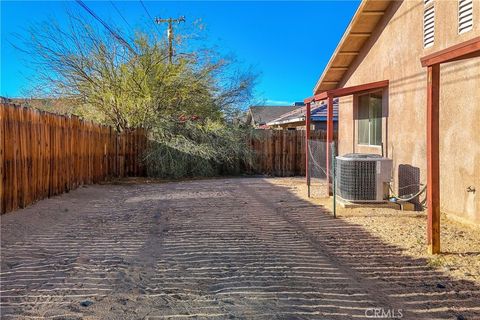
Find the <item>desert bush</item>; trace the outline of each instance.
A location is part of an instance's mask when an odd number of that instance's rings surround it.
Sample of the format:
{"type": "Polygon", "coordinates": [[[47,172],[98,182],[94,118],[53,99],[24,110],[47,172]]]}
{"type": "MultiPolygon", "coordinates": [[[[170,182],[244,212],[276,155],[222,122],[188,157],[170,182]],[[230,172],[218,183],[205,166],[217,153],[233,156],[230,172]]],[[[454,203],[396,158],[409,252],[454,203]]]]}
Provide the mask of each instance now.
{"type": "Polygon", "coordinates": [[[68,27],[49,21],[41,25],[33,26],[22,50],[35,57],[34,62],[40,85],[37,92],[67,99],[76,104],[73,113],[100,123],[113,126],[118,132],[134,127],[148,128],[150,149],[144,154],[148,173],[153,176],[174,178],[239,173],[251,157],[248,141],[249,129],[236,124],[235,120],[251,97],[256,77],[249,69],[242,70],[233,59],[227,59],[211,49],[191,49],[183,39],[190,39],[191,35],[179,35],[178,43],[182,43],[181,52],[175,56],[173,63],[169,62],[166,41],[150,30],[136,30],[132,43],[127,43],[109,30],[97,25],[86,17],[76,13],[70,16],[68,27]]]}
{"type": "Polygon", "coordinates": [[[247,166],[251,164],[251,160],[253,155],[249,144],[250,138],[254,133],[249,127],[210,120],[198,120],[176,121],[170,119],[155,127],[150,133],[152,137],[149,149],[145,157],[149,176],[174,178],[204,176],[229,175],[242,173],[247,166]]]}

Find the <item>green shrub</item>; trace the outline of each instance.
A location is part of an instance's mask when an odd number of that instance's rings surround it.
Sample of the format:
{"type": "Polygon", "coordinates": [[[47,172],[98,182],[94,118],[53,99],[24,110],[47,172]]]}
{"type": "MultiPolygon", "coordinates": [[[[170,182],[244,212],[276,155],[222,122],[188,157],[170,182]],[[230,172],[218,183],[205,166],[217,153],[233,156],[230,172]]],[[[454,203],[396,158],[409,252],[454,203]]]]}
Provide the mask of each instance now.
{"type": "Polygon", "coordinates": [[[253,131],[248,128],[220,121],[207,120],[203,121],[190,121],[181,122],[170,119],[163,121],[153,128],[150,134],[150,145],[146,157],[147,172],[148,176],[163,178],[204,177],[219,175],[233,175],[243,173],[246,167],[251,164],[252,152],[249,143],[253,131]]]}

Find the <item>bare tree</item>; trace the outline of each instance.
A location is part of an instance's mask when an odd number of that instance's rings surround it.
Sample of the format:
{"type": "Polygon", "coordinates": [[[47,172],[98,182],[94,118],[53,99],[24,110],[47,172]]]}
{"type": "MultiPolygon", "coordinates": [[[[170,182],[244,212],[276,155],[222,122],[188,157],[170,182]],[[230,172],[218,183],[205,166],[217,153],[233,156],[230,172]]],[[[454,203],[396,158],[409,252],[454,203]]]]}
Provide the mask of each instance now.
{"type": "Polygon", "coordinates": [[[165,42],[149,33],[138,29],[131,49],[118,39],[116,34],[94,24],[82,15],[69,12],[67,28],[53,21],[34,26],[29,29],[29,37],[18,47],[33,58],[33,66],[41,83],[36,92],[70,99],[78,104],[77,113],[85,117],[107,124],[113,125],[120,131],[130,127],[142,126],[149,128],[157,125],[159,118],[195,115],[203,118],[218,119],[225,119],[231,110],[250,98],[255,78],[252,72],[231,71],[234,62],[223,59],[211,50],[200,50],[180,54],[172,65],[168,63],[168,50],[165,42]]]}

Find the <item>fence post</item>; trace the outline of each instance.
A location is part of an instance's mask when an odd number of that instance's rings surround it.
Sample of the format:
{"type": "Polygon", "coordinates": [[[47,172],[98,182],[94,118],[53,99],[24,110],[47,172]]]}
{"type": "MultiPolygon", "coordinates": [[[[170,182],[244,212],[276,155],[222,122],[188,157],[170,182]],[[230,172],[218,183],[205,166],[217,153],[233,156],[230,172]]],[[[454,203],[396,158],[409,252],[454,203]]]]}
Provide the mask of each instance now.
{"type": "Polygon", "coordinates": [[[305,169],[306,171],[306,175],[307,189],[308,197],[310,197],[310,181],[309,160],[309,148],[310,128],[310,123],[311,105],[309,101],[306,105],[305,120],[305,124],[306,128],[305,132],[306,136],[305,143],[306,141],[305,148],[305,156],[306,160],[305,161],[306,165],[305,169]]]}
{"type": "Polygon", "coordinates": [[[333,182],[333,215],[335,219],[336,217],[336,155],[336,151],[335,142],[332,142],[332,162],[333,182]]]}
{"type": "Polygon", "coordinates": [[[5,207],[4,180],[4,169],[5,165],[4,161],[5,131],[5,124],[4,108],[3,103],[0,108],[0,214],[4,213],[6,211],[5,207]]]}

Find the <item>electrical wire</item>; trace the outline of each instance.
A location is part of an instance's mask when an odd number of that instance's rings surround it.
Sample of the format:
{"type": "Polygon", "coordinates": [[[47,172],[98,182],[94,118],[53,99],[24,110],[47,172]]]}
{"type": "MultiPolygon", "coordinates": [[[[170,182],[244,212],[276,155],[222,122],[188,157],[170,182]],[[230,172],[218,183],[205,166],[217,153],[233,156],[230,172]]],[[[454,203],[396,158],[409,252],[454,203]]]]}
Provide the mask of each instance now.
{"type": "Polygon", "coordinates": [[[156,23],[155,22],[155,21],[152,16],[151,16],[144,3],[143,0],[139,0],[144,10],[154,25],[156,30],[159,35],[161,35],[161,34],[156,23]]]}
{"type": "Polygon", "coordinates": [[[76,2],[94,18],[104,26],[114,37],[130,51],[136,55],[136,51],[131,47],[129,43],[114,30],[104,21],[92,10],[81,0],[76,0],[76,2]]]}
{"type": "Polygon", "coordinates": [[[133,29],[126,19],[122,14],[118,8],[113,1],[110,1],[110,3],[114,8],[119,15],[126,24],[130,29],[133,29]]]}

